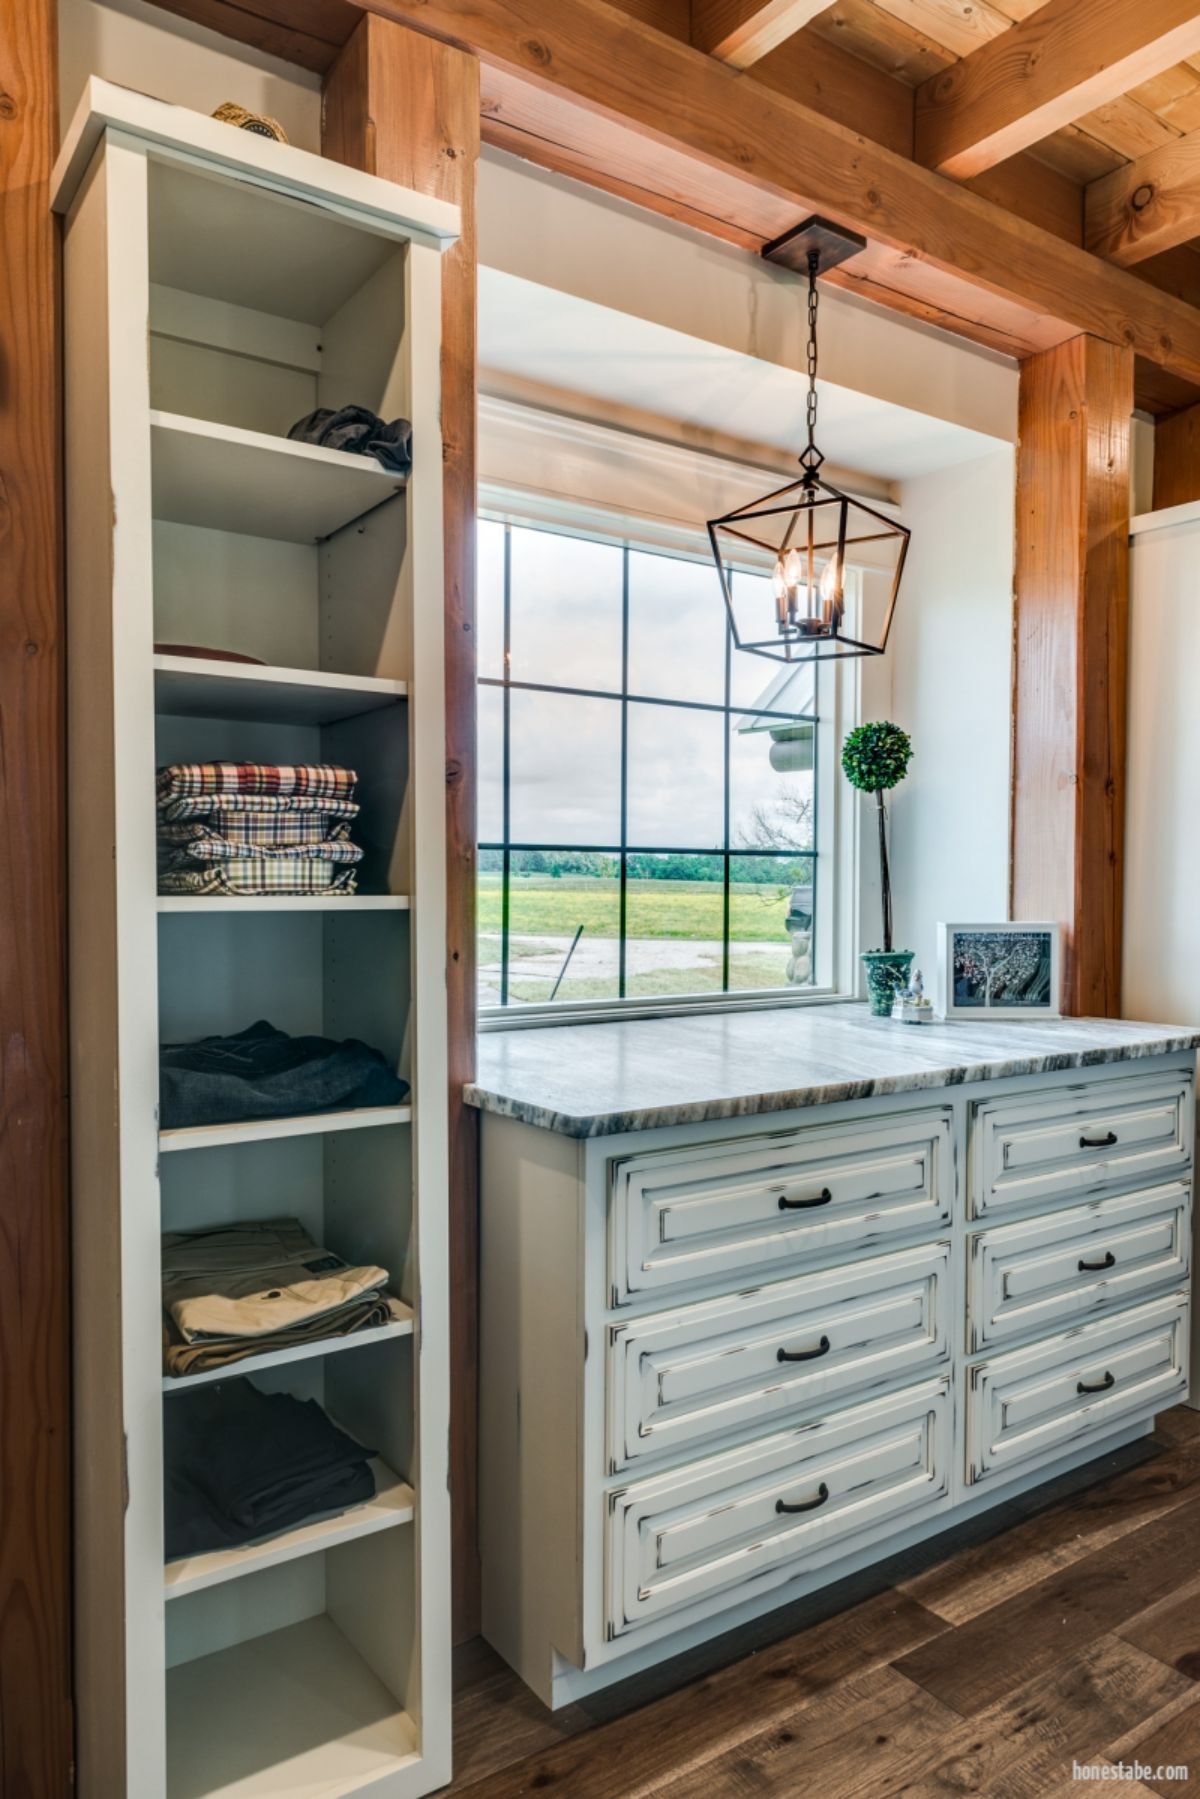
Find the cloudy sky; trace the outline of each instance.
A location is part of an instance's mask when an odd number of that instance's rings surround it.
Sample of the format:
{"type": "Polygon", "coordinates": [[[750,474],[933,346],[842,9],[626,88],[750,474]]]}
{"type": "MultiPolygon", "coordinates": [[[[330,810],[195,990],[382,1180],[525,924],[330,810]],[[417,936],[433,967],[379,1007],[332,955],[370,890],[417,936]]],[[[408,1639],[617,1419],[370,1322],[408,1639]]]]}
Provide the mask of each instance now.
{"type": "MultiPolygon", "coordinates": [[[[622,657],[622,553],[618,548],[533,530],[512,530],[512,679],[620,693],[622,657]]],[[[617,844],[620,837],[621,709],[614,700],[512,692],[512,840],[568,846],[617,844]]],[[[727,725],[720,714],[634,702],[629,712],[629,846],[704,849],[723,845],[723,765],[727,725]]],[[[724,689],[725,612],[714,568],[636,551],[630,558],[629,691],[649,697],[721,703],[724,689]]],[[[755,813],[797,791],[798,777],[782,777],[769,767],[769,736],[740,734],[731,731],[731,846],[753,842],[755,813]]],[[[479,529],[479,674],[500,677],[503,657],[503,526],[485,521],[479,529]]],[[[480,689],[480,837],[485,843],[502,837],[501,690],[480,689]]],[[[779,671],[775,664],[740,652],[733,657],[733,703],[751,709],[779,671]]],[[[763,607],[770,613],[769,585],[763,581],[763,607]]]]}

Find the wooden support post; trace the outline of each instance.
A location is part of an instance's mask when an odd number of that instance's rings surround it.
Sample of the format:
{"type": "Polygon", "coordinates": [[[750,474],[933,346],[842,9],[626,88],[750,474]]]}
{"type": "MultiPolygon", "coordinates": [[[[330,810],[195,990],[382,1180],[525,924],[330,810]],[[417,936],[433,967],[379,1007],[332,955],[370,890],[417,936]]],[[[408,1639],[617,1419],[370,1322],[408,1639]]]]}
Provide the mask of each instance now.
{"type": "Polygon", "coordinates": [[[478,1326],[478,1131],[476,1114],[462,1103],[462,1088],[474,1075],[476,1012],[475,925],[475,331],[476,307],[475,190],[480,111],[478,62],[471,54],[369,14],[359,24],[325,80],[322,148],[328,156],[462,206],[463,237],[443,258],[442,420],[445,451],[448,950],[452,1391],[451,1463],[456,1641],[478,1632],[479,1576],[476,1522],[478,1326]]]}
{"type": "Polygon", "coordinates": [[[6,277],[0,288],[0,719],[0,1176],[0,1793],[60,1799],[71,1791],[68,1310],[69,1292],[65,1125],[64,717],[59,412],[58,251],[47,186],[58,139],[55,0],[6,0],[0,11],[0,210],[6,277]]]}
{"type": "Polygon", "coordinates": [[[1017,533],[1012,901],[1014,919],[1058,919],[1065,927],[1063,1008],[1073,1015],[1115,1016],[1120,1010],[1130,490],[1129,449],[1134,360],[1129,350],[1081,336],[1026,361],[1021,368],[1017,533]]]}
{"type": "Polygon", "coordinates": [[[1157,510],[1200,500],[1200,407],[1194,406],[1161,418],[1155,428],[1153,508],[1157,510]]]}

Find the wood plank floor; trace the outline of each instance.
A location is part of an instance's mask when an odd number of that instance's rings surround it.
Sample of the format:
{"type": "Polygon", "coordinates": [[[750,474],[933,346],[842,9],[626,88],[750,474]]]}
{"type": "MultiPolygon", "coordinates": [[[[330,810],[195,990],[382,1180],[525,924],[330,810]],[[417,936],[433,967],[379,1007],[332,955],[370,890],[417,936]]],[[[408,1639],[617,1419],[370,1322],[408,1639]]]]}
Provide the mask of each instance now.
{"type": "Polygon", "coordinates": [[[1040,1488],[907,1554],[584,1703],[551,1715],[481,1640],[458,1654],[454,1793],[485,1799],[547,1794],[565,1799],[832,1799],[979,1794],[986,1799],[1064,1799],[1090,1790],[1072,1771],[1078,1763],[1106,1795],[1200,1794],[1200,1413],[1180,1408],[1161,1417],[1154,1437],[1040,1488]]]}

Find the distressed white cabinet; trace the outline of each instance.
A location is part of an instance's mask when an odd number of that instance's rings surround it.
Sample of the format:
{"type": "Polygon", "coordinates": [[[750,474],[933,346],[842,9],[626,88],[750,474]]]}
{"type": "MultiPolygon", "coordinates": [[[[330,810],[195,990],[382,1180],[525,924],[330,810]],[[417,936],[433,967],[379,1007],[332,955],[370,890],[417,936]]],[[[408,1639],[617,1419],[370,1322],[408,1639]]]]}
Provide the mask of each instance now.
{"type": "Polygon", "coordinates": [[[441,253],[459,231],[457,209],[148,97],[93,80],[61,153],[54,203],[64,216],[76,1526],[76,1725],[80,1790],[91,1799],[260,1799],[285,1794],[415,1799],[450,1774],[447,1173],[445,1001],[442,453],[439,384],[441,253]],[[189,1384],[162,1373],[161,1233],[291,1214],[337,1256],[386,1266],[400,1304],[381,1329],[241,1362],[234,1373],[321,1405],[377,1455],[374,1500],[251,1546],[164,1564],[163,1416],[189,1384]],[[333,761],[358,770],[364,860],[355,897],[156,896],[155,764],[225,758],[273,763],[333,761]],[[158,1046],[243,1029],[261,1017],[290,1032],[361,1038],[382,1049],[411,1087],[410,1103],[358,1111],[159,1131],[158,1046]],[[355,403],[414,422],[414,468],[406,481],[367,459],[288,440],[289,425],[315,407],[355,403]],[[233,651],[242,662],[171,649],[233,651]]]}
{"type": "Polygon", "coordinates": [[[549,1705],[558,1706],[808,1592],[1151,1428],[1155,1413],[1187,1394],[1195,1055],[1136,1050],[1141,1059],[1038,1072],[901,1091],[771,1113],[608,1131],[593,1117],[574,1135],[521,1117],[504,1091],[484,1110],[481,1500],[485,1634],[549,1705]]]}

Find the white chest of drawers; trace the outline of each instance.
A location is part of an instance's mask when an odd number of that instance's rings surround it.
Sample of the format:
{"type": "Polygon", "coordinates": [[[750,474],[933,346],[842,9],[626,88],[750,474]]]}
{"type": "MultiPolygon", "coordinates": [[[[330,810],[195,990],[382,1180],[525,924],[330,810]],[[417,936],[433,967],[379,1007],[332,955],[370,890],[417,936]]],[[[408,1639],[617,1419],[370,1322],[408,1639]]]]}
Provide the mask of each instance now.
{"type": "Polygon", "coordinates": [[[576,1136],[506,1115],[484,1120],[480,1439],[484,1633],[548,1704],[558,1706],[819,1587],[1151,1428],[1155,1414],[1188,1393],[1194,1053],[1178,1051],[1093,1067],[1056,1069],[775,1112],[576,1136]]]}

